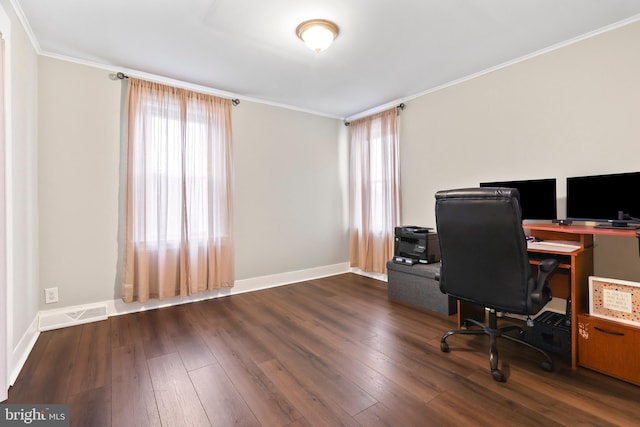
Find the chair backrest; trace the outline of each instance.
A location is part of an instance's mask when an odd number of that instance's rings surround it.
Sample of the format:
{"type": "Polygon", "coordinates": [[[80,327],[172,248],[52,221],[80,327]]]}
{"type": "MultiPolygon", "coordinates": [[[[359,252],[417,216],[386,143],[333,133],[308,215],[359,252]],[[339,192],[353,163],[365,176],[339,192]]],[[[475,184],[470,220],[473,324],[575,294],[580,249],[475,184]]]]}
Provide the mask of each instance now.
{"type": "Polygon", "coordinates": [[[476,303],[501,311],[519,314],[536,314],[546,302],[534,303],[531,298],[531,293],[535,286],[535,280],[528,258],[526,240],[522,224],[518,190],[510,188],[470,188],[436,192],[436,222],[441,254],[440,286],[442,291],[456,298],[476,303]]]}

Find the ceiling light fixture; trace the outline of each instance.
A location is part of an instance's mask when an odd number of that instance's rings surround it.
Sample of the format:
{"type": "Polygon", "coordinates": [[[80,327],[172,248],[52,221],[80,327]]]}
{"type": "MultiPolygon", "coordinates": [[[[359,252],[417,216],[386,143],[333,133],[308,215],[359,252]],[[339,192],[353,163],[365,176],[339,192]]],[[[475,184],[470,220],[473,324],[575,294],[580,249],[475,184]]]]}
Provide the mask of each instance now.
{"type": "Polygon", "coordinates": [[[318,53],[328,48],[339,33],[339,30],[336,24],[330,21],[322,19],[315,19],[302,22],[296,29],[296,33],[299,38],[304,41],[308,47],[318,53]]]}

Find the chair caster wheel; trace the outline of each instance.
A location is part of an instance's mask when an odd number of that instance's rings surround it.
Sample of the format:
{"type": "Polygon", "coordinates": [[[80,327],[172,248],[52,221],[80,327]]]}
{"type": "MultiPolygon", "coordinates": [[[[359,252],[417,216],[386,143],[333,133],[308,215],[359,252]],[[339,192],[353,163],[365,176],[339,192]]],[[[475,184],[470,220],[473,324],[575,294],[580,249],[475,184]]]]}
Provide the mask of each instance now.
{"type": "Polygon", "coordinates": [[[494,380],[498,382],[505,382],[505,377],[503,373],[499,370],[496,369],[491,371],[491,374],[494,380]]]}
{"type": "Polygon", "coordinates": [[[443,341],[441,341],[440,346],[441,351],[447,353],[445,352],[449,352],[449,347],[447,343],[443,341]]]}
{"type": "Polygon", "coordinates": [[[552,372],[553,370],[553,364],[547,361],[542,361],[541,364],[542,369],[548,372],[552,372]]]}

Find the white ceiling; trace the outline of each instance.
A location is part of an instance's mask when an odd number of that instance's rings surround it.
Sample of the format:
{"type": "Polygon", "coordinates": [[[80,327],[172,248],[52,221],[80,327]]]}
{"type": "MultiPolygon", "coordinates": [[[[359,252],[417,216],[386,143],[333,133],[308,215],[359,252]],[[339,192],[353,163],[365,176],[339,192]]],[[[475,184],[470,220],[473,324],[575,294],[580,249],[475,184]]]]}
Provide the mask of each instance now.
{"type": "Polygon", "coordinates": [[[76,60],[120,71],[164,77],[232,94],[241,99],[258,100],[334,117],[345,118],[411,97],[607,28],[639,19],[640,1],[634,0],[250,0],[12,0],[40,54],[76,60]],[[319,54],[312,52],[296,37],[295,28],[301,21],[315,18],[330,19],[340,27],[340,35],[329,49],[319,54]]]}

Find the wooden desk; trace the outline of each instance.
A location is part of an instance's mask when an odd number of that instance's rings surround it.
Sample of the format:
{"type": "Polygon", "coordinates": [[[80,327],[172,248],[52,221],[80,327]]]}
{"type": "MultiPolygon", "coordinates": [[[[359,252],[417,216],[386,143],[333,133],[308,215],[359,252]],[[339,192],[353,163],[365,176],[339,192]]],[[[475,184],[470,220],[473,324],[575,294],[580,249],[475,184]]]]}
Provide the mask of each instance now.
{"type": "MultiPolygon", "coordinates": [[[[599,228],[581,225],[561,225],[544,223],[546,224],[524,224],[525,235],[530,235],[542,240],[558,240],[578,242],[581,248],[573,252],[567,252],[533,249],[529,249],[530,261],[532,267],[537,265],[541,259],[552,257],[560,260],[559,265],[555,272],[550,276],[549,283],[553,296],[565,299],[571,298],[571,365],[573,369],[579,364],[578,331],[579,327],[578,316],[585,317],[589,311],[589,300],[588,277],[593,274],[593,247],[594,235],[636,236],[636,230],[624,229],[599,228]]],[[[477,318],[483,315],[485,309],[474,306],[458,302],[458,320],[459,326],[464,318],[477,318]]]]}
{"type": "Polygon", "coordinates": [[[601,228],[580,225],[536,224],[524,224],[525,234],[544,240],[566,240],[580,242],[580,249],[574,252],[567,253],[529,249],[531,264],[536,264],[536,259],[546,256],[557,257],[560,261],[558,271],[552,275],[549,282],[553,295],[562,298],[563,289],[570,290],[571,302],[571,367],[575,368],[579,365],[640,385],[640,361],[638,357],[640,340],[640,327],[625,324],[589,316],[589,298],[588,277],[593,274],[593,235],[607,235],[623,237],[636,237],[636,229],[625,229],[601,228]]]}

